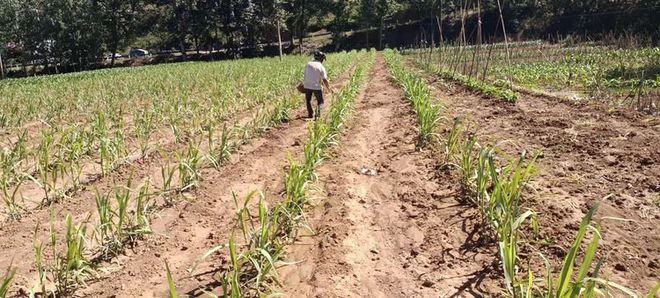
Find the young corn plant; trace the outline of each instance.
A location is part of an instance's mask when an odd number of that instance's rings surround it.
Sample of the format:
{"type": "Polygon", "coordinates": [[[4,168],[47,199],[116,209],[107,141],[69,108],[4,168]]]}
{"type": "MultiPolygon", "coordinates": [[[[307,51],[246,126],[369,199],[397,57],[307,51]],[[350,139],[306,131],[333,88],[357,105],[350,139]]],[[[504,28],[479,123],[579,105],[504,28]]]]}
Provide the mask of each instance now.
{"type": "Polygon", "coordinates": [[[175,283],[168,263],[166,262],[165,261],[166,269],[166,273],[169,291],[169,294],[170,298],[178,298],[178,296],[175,283]]]}
{"type": "Polygon", "coordinates": [[[8,186],[15,182],[13,178],[19,175],[20,165],[28,156],[27,145],[27,130],[23,130],[19,135],[17,140],[14,145],[11,149],[5,149],[0,152],[0,168],[2,171],[2,178],[4,183],[8,186]]]}
{"type": "Polygon", "coordinates": [[[25,180],[25,176],[16,172],[19,164],[24,157],[19,156],[26,153],[19,153],[24,149],[16,149],[25,146],[23,145],[17,145],[22,142],[19,140],[14,148],[11,152],[0,152],[0,163],[2,163],[3,172],[0,175],[0,189],[2,192],[2,200],[5,205],[10,218],[10,219],[15,220],[20,219],[23,208],[17,200],[20,187],[25,180]]]}
{"type": "Polygon", "coordinates": [[[143,239],[146,235],[151,233],[149,217],[153,204],[149,190],[149,182],[142,185],[135,201],[134,210],[130,207],[131,199],[132,179],[129,179],[127,185],[121,189],[116,187],[112,192],[114,196],[116,209],[114,208],[110,199],[110,194],[101,195],[97,190],[96,195],[97,212],[99,217],[99,225],[97,231],[98,240],[101,244],[99,255],[102,260],[107,260],[123,252],[127,246],[130,247],[134,246],[138,240],[143,239]]]}
{"type": "Polygon", "coordinates": [[[11,267],[11,264],[0,281],[0,298],[5,298],[9,292],[9,290],[13,281],[14,277],[15,277],[16,269],[11,267]]]}
{"type": "Polygon", "coordinates": [[[2,191],[2,199],[7,209],[8,214],[10,219],[14,220],[18,220],[21,218],[22,214],[25,209],[17,200],[20,187],[24,183],[24,179],[19,178],[18,182],[13,186],[13,190],[10,190],[5,181],[0,181],[0,187],[2,191]]]}
{"type": "MultiPolygon", "coordinates": [[[[605,260],[597,257],[597,251],[602,235],[600,222],[591,226],[593,216],[599,207],[596,203],[583,218],[575,239],[571,247],[563,261],[559,275],[555,276],[551,267],[546,259],[540,255],[545,261],[547,270],[544,286],[539,286],[530,268],[526,279],[517,280],[514,284],[517,288],[513,292],[519,297],[543,297],[548,298],[591,297],[614,296],[618,297],[623,294],[629,297],[638,297],[635,293],[628,288],[619,284],[600,277],[600,272],[605,260]],[[578,259],[582,245],[586,238],[588,229],[592,229],[592,237],[587,246],[580,261],[578,259]],[[576,265],[580,265],[576,274],[576,265]]],[[[657,288],[646,297],[654,297],[657,288]]]]}
{"type": "Polygon", "coordinates": [[[120,157],[122,148],[119,146],[123,146],[123,139],[105,137],[100,140],[99,149],[99,154],[101,170],[103,176],[107,175],[115,169],[117,165],[116,162],[120,157]]]}
{"type": "Polygon", "coordinates": [[[452,128],[446,141],[445,148],[445,159],[444,164],[448,164],[452,163],[456,164],[458,162],[452,160],[459,151],[459,149],[462,137],[463,137],[464,127],[460,117],[456,117],[453,124],[452,128]]]}
{"type": "Polygon", "coordinates": [[[140,115],[135,118],[136,120],[136,135],[138,139],[141,155],[143,159],[146,155],[147,151],[149,148],[149,143],[151,140],[152,135],[155,128],[155,121],[156,113],[152,110],[143,110],[140,115]]]}
{"type": "Polygon", "coordinates": [[[409,101],[410,101],[417,116],[419,130],[417,146],[422,149],[432,143],[437,137],[437,130],[440,120],[441,106],[433,103],[431,93],[428,88],[427,83],[405,68],[401,60],[401,56],[396,52],[388,50],[385,54],[386,60],[391,69],[392,74],[395,79],[403,88],[409,101]]]}
{"type": "Polygon", "coordinates": [[[233,134],[233,129],[229,128],[225,125],[223,125],[222,133],[219,146],[218,146],[212,151],[212,156],[220,163],[228,161],[232,153],[235,149],[233,144],[229,142],[233,134]]]}
{"type": "Polygon", "coordinates": [[[98,111],[93,114],[91,126],[91,138],[95,143],[103,138],[107,137],[109,133],[109,126],[106,120],[106,116],[102,112],[98,111]]]}
{"type": "Polygon", "coordinates": [[[460,183],[464,193],[467,197],[473,204],[477,204],[476,199],[473,192],[474,187],[473,183],[475,179],[475,161],[474,154],[475,146],[477,146],[477,138],[471,135],[467,138],[462,140],[459,145],[460,156],[457,162],[458,168],[460,172],[460,176],[461,178],[460,183]]]}
{"type": "Polygon", "coordinates": [[[179,143],[183,141],[181,128],[180,128],[182,120],[178,109],[175,111],[170,112],[170,115],[168,119],[170,128],[171,128],[176,143],[179,143]]]}
{"type": "Polygon", "coordinates": [[[290,121],[291,117],[290,112],[295,106],[295,102],[290,100],[284,100],[280,101],[276,104],[272,114],[271,115],[271,125],[278,125],[290,121]]]}
{"type": "Polygon", "coordinates": [[[90,151],[86,139],[86,135],[85,133],[74,129],[68,133],[63,138],[62,144],[64,144],[64,152],[65,160],[67,163],[69,175],[72,181],[72,186],[75,191],[79,187],[82,174],[81,158],[90,151]]]}
{"type": "Polygon", "coordinates": [[[57,200],[60,194],[57,194],[57,185],[60,178],[65,175],[66,171],[64,157],[61,151],[55,143],[54,137],[55,133],[54,131],[44,131],[42,134],[42,139],[37,154],[37,171],[39,179],[38,181],[30,176],[27,177],[31,179],[41,187],[44,193],[44,198],[42,201],[41,205],[45,206],[57,200]],[[53,154],[57,150],[59,154],[53,154]]]}
{"type": "Polygon", "coordinates": [[[45,264],[44,266],[43,248],[43,244],[38,238],[39,223],[37,225],[33,234],[33,246],[35,253],[35,265],[38,275],[38,281],[30,291],[30,297],[36,297],[36,293],[41,293],[41,295],[46,297],[55,296],[55,293],[48,293],[46,289],[47,271],[45,264]]]}
{"type": "Polygon", "coordinates": [[[283,244],[278,240],[279,226],[279,212],[270,212],[261,193],[258,205],[258,213],[255,219],[251,213],[249,204],[257,193],[253,191],[246,196],[242,205],[239,205],[237,197],[233,194],[237,210],[236,214],[237,218],[236,224],[243,237],[244,243],[242,253],[237,252],[236,238],[232,235],[227,246],[223,245],[211,249],[205,256],[206,257],[217,250],[228,247],[231,261],[229,270],[223,275],[221,281],[224,297],[262,296],[264,289],[264,282],[271,280],[277,280],[278,276],[276,270],[275,263],[280,260],[283,250],[283,244]]]}
{"type": "Polygon", "coordinates": [[[152,233],[150,219],[156,203],[154,199],[155,197],[150,191],[151,183],[148,179],[141,187],[137,196],[136,201],[135,214],[134,219],[135,227],[133,233],[137,239],[143,239],[145,235],[152,233]]]}
{"type": "Polygon", "coordinates": [[[58,250],[58,237],[54,225],[54,220],[51,213],[50,232],[50,243],[54,257],[53,264],[49,267],[55,287],[56,295],[73,295],[78,288],[86,285],[86,281],[98,277],[95,265],[87,259],[87,247],[88,237],[86,223],[85,221],[78,225],[74,225],[71,215],[68,215],[66,219],[66,233],[64,239],[64,244],[66,249],[63,253],[58,250]]]}
{"type": "Polygon", "coordinates": [[[216,150],[216,146],[214,137],[215,131],[215,127],[213,123],[208,123],[200,126],[202,127],[200,129],[206,136],[208,148],[208,153],[203,157],[210,162],[213,167],[217,170],[220,165],[220,160],[214,156],[213,152],[217,151],[216,150]]]}
{"type": "Polygon", "coordinates": [[[54,137],[53,133],[45,130],[42,134],[41,142],[38,149],[37,156],[37,163],[39,179],[42,188],[45,195],[44,202],[49,202],[49,194],[53,187],[51,187],[50,183],[50,177],[52,154],[53,149],[54,137]]]}
{"type": "Polygon", "coordinates": [[[201,177],[200,174],[200,168],[202,160],[202,156],[198,146],[193,144],[193,143],[189,141],[187,150],[182,154],[177,153],[176,157],[178,164],[178,168],[180,187],[181,187],[180,191],[185,191],[192,188],[196,187],[201,177]]]}

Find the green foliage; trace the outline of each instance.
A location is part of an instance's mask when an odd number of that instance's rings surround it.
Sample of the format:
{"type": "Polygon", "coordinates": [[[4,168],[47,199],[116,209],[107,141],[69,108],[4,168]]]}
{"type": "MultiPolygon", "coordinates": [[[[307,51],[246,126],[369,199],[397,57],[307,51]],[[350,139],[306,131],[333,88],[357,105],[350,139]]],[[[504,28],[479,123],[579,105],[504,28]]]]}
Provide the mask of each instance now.
{"type": "Polygon", "coordinates": [[[2,278],[2,282],[0,284],[0,298],[4,298],[8,296],[7,295],[11,286],[11,284],[15,276],[16,271],[15,267],[13,270],[10,266],[2,278]]]}
{"type": "Polygon", "coordinates": [[[103,195],[96,191],[96,200],[97,212],[99,219],[99,224],[97,230],[97,240],[101,245],[99,251],[99,257],[104,260],[108,260],[124,251],[125,247],[131,247],[136,244],[138,240],[142,239],[147,235],[151,233],[150,223],[149,218],[154,206],[153,197],[149,192],[150,186],[148,182],[142,185],[137,195],[133,200],[131,192],[132,184],[132,179],[129,179],[127,185],[120,188],[116,188],[110,193],[103,195]],[[111,194],[114,196],[114,203],[111,199],[111,194]]]}
{"type": "Polygon", "coordinates": [[[465,75],[449,69],[429,63],[424,62],[418,58],[416,62],[425,69],[442,78],[448,79],[457,82],[474,92],[480,93],[486,96],[508,102],[515,103],[518,97],[516,93],[506,86],[501,86],[499,87],[494,85],[465,75]]]}
{"type": "Polygon", "coordinates": [[[597,205],[592,208],[583,219],[574,242],[564,260],[559,276],[554,276],[552,266],[546,261],[547,272],[544,280],[535,279],[532,269],[532,258],[528,257],[528,270],[521,278],[519,262],[520,258],[519,251],[524,242],[522,228],[525,223],[529,222],[531,229],[537,237],[540,229],[536,212],[523,207],[522,192],[536,171],[535,163],[537,156],[527,160],[524,151],[518,159],[513,159],[503,166],[498,165],[495,157],[498,145],[475,150],[476,137],[472,135],[466,136],[461,121],[457,119],[450,135],[451,143],[464,145],[450,145],[456,149],[448,150],[453,155],[446,158],[456,161],[463,186],[468,190],[462,195],[467,196],[466,201],[479,209],[482,220],[488,228],[487,232],[498,242],[499,253],[507,289],[511,297],[559,297],[563,298],[574,297],[594,297],[617,290],[631,297],[636,297],[634,293],[625,287],[599,277],[600,271],[605,259],[597,259],[596,254],[599,242],[602,238],[600,224],[593,226],[593,235],[582,257],[577,274],[574,274],[574,267],[579,258],[580,252],[593,216],[597,209],[597,205]]]}
{"type": "Polygon", "coordinates": [[[417,116],[419,129],[418,143],[418,147],[422,148],[430,144],[437,136],[436,130],[439,124],[441,106],[433,102],[431,94],[426,82],[408,70],[403,64],[401,56],[395,51],[388,50],[385,53],[386,60],[390,67],[394,77],[403,88],[407,96],[410,101],[417,116]]]}
{"type": "Polygon", "coordinates": [[[175,284],[169,267],[169,265],[166,261],[166,272],[169,290],[169,294],[170,298],[178,298],[178,294],[177,293],[175,284]]]}

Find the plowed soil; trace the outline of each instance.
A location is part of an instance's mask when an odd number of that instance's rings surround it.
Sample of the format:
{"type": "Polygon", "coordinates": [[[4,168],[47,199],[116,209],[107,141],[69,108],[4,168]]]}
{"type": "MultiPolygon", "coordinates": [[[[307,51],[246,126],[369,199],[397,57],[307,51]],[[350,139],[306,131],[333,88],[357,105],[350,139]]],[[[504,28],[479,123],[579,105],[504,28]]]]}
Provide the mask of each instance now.
{"type": "MultiPolygon", "coordinates": [[[[501,148],[508,157],[514,157],[522,151],[542,153],[538,161],[539,171],[527,192],[528,207],[540,213],[542,235],[550,241],[550,245],[542,249],[542,253],[553,261],[557,269],[575,237],[581,219],[593,205],[600,203],[595,221],[602,224],[603,238],[598,256],[605,257],[604,273],[610,280],[628,286],[640,294],[647,294],[660,280],[660,238],[658,226],[660,214],[660,119],[630,111],[609,112],[606,107],[595,104],[575,104],[557,99],[522,94],[515,105],[475,95],[460,87],[433,77],[427,77],[437,99],[446,105],[446,131],[450,128],[454,117],[461,117],[472,124],[472,132],[477,134],[483,145],[507,141],[501,148]]],[[[535,262],[542,266],[542,260],[536,258],[535,262]]],[[[534,254],[526,250],[524,254],[534,254]]]]}
{"type": "MultiPolygon", "coordinates": [[[[366,84],[360,94],[339,144],[320,167],[311,195],[315,206],[309,210],[307,222],[311,230],[287,248],[287,260],[292,263],[280,269],[279,290],[288,297],[498,297],[505,292],[496,243],[484,238],[477,209],[461,203],[459,185],[454,174],[440,167],[443,157],[440,143],[434,151],[416,149],[416,118],[402,90],[393,80],[382,56],[378,54],[366,84]]],[[[595,202],[600,204],[596,220],[603,224],[603,239],[599,254],[606,258],[604,273],[611,280],[645,294],[660,278],[660,236],[657,228],[660,217],[660,119],[625,111],[610,113],[601,106],[576,105],[548,98],[522,95],[515,105],[473,95],[460,87],[424,74],[438,102],[445,104],[441,136],[445,136],[455,117],[468,119],[470,131],[477,134],[482,145],[507,141],[501,147],[503,156],[514,157],[522,151],[541,152],[538,173],[525,193],[526,206],[540,213],[542,235],[550,244],[539,248],[557,268],[575,236],[581,218],[595,202]]],[[[186,200],[161,211],[153,221],[154,234],[139,242],[137,247],[105,264],[101,279],[80,290],[76,295],[92,297],[168,297],[165,262],[169,262],[180,296],[204,296],[203,290],[221,293],[215,277],[227,267],[227,254],[224,249],[191,271],[200,257],[214,246],[228,242],[234,228],[235,208],[232,193],[240,199],[255,190],[261,190],[269,204],[282,199],[287,158],[300,156],[307,137],[309,122],[296,119],[271,130],[242,148],[221,171],[204,169],[200,186],[186,195],[186,200]]],[[[6,268],[12,260],[22,278],[14,282],[23,289],[31,288],[36,279],[33,267],[32,233],[39,222],[42,235],[47,231],[48,210],[37,210],[21,222],[0,226],[0,268],[6,268]]],[[[127,168],[97,181],[68,201],[59,203],[54,207],[60,228],[66,213],[73,213],[78,222],[94,210],[93,188],[105,190],[132,175],[127,168]]],[[[136,176],[147,177],[157,174],[158,157],[154,156],[136,176]]],[[[524,259],[535,254],[525,246],[521,251],[524,259]]],[[[335,90],[346,84],[347,76],[334,83],[335,90]]],[[[306,114],[301,108],[294,115],[306,114]]],[[[27,296],[22,290],[16,296],[27,296]]],[[[140,169],[140,163],[130,167],[140,169]]]]}
{"type": "Polygon", "coordinates": [[[301,263],[284,269],[286,292],[291,297],[447,297],[501,292],[500,277],[496,269],[496,247],[478,242],[473,233],[477,222],[475,210],[457,204],[457,186],[447,177],[438,176],[436,169],[437,161],[429,151],[420,152],[415,149],[416,125],[415,116],[402,91],[394,82],[382,59],[378,59],[371,77],[336,157],[319,169],[321,191],[316,198],[321,205],[311,220],[317,234],[300,242],[292,248],[291,259],[301,263]]]}

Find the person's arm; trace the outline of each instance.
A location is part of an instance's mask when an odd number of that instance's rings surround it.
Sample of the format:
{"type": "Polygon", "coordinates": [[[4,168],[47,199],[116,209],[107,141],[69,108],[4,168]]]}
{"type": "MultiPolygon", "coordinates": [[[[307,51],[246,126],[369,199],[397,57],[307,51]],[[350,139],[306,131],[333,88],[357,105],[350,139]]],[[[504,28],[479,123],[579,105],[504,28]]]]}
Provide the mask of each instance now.
{"type": "Polygon", "coordinates": [[[328,80],[324,78],[323,81],[323,83],[328,90],[332,93],[335,93],[334,89],[331,86],[330,88],[329,82],[328,80]]]}
{"type": "Polygon", "coordinates": [[[324,85],[331,93],[335,93],[334,89],[331,87],[330,87],[328,79],[327,72],[323,66],[322,71],[322,80],[324,85]]]}

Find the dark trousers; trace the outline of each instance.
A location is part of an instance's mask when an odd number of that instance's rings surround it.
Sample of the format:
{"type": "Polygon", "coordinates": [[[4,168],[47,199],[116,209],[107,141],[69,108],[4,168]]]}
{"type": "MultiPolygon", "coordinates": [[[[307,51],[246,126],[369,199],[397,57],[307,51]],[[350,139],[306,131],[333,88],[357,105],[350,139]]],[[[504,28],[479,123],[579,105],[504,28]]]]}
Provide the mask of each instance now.
{"type": "Polygon", "coordinates": [[[306,89],[305,98],[306,96],[306,105],[308,113],[309,118],[313,118],[314,117],[319,118],[321,114],[321,109],[322,111],[324,101],[323,96],[322,90],[316,90],[306,89]],[[313,94],[316,98],[317,102],[317,107],[316,114],[314,114],[314,111],[312,105],[312,96],[313,94]]]}

